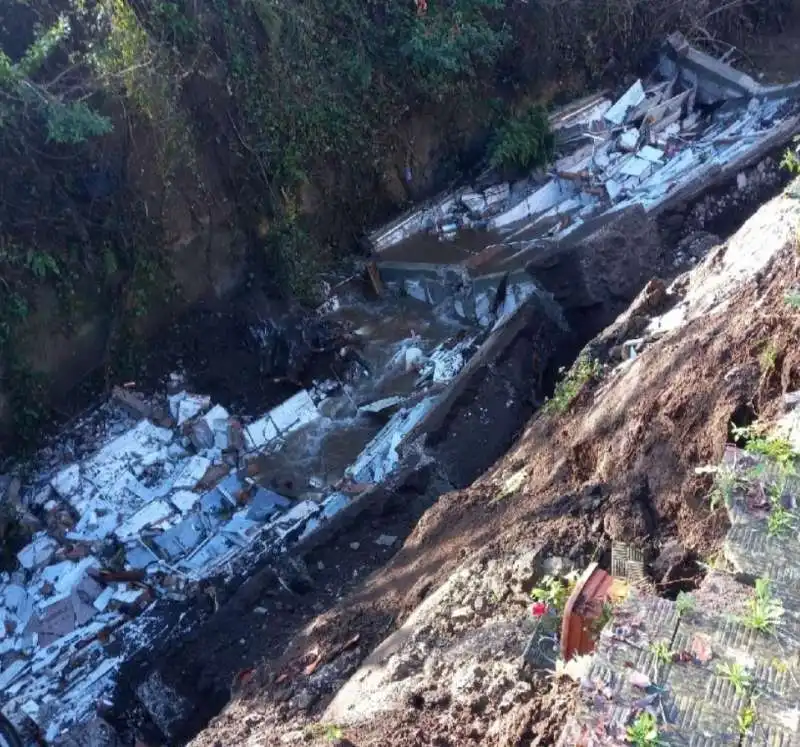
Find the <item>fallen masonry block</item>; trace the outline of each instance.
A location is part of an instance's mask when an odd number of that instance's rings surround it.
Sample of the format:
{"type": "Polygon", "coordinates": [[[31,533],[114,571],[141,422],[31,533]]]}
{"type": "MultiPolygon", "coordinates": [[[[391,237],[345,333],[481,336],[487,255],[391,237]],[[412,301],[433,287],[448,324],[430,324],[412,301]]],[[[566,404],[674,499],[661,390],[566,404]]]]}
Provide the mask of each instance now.
{"type": "Polygon", "coordinates": [[[18,552],[17,557],[21,566],[27,570],[32,570],[40,568],[48,564],[54,555],[58,547],[57,542],[45,533],[42,532],[37,535],[33,541],[18,552]]]}

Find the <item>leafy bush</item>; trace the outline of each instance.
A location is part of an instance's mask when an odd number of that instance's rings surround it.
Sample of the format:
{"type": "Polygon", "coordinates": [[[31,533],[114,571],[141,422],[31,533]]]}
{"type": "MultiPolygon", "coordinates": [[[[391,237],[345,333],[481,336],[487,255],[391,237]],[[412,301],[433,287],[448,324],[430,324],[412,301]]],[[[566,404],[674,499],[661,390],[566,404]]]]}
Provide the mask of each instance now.
{"type": "Polygon", "coordinates": [[[550,129],[548,117],[542,106],[535,105],[529,107],[522,113],[506,122],[499,131],[491,146],[490,162],[493,167],[506,171],[525,172],[545,164],[554,156],[555,137],[550,129]]]}
{"type": "Polygon", "coordinates": [[[113,129],[110,119],[97,113],[83,102],[72,102],[68,103],[54,103],[48,106],[46,118],[48,140],[60,143],[78,144],[91,137],[95,137],[109,133],[113,129]]]}

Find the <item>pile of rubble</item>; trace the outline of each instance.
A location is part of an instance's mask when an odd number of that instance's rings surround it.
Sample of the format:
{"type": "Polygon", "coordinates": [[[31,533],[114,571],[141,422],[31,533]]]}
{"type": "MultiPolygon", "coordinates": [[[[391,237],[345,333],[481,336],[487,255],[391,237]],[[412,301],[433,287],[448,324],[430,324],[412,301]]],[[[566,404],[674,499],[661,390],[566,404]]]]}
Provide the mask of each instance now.
{"type": "Polygon", "coordinates": [[[765,164],[750,177],[743,171],[762,160],[772,150],[787,143],[799,123],[798,85],[766,87],[723,62],[692,48],[679,33],[668,37],[657,69],[648,81],[638,80],[615,102],[600,93],[550,118],[561,156],[546,170],[514,183],[503,182],[480,188],[464,187],[370,235],[377,269],[386,284],[434,306],[449,305],[454,315],[489,327],[496,322],[499,307],[507,304],[511,311],[537,291],[537,285],[524,269],[530,258],[584,241],[634,206],[649,216],[689,202],[716,184],[732,183],[738,195],[703,209],[703,213],[688,218],[702,229],[724,209],[731,209],[759,185],[775,183],[777,168],[767,175],[765,164]]]}
{"type": "Polygon", "coordinates": [[[12,721],[52,742],[67,733],[71,725],[92,719],[113,690],[114,677],[122,662],[158,634],[142,613],[161,600],[185,601],[209,577],[237,575],[268,552],[280,552],[311,535],[398,466],[404,438],[430,408],[445,384],[455,377],[474,351],[474,337],[424,352],[418,338],[397,345],[396,374],[414,373],[418,379],[413,395],[395,395],[390,402],[362,403],[356,417],[371,417],[392,407],[392,416],[335,485],[307,476],[307,492],[284,493],[254,468],[260,455],[280,453],[293,438],[316,428],[329,430],[336,426],[319,411],[323,400],[338,396],[351,402],[354,393],[328,381],[299,392],[254,421],[246,423],[206,397],[179,389],[162,402],[150,402],[130,390],[121,389],[96,413],[73,426],[84,438],[64,438],[63,448],[48,449],[49,465],[15,501],[37,531],[17,556],[17,569],[0,574],[0,704],[12,721]]]}

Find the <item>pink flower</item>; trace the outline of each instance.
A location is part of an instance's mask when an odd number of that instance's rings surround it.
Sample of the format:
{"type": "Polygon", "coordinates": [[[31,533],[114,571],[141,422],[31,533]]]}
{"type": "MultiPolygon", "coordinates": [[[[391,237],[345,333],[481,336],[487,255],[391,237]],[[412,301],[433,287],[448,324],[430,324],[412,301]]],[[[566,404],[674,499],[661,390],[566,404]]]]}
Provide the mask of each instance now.
{"type": "Polygon", "coordinates": [[[548,605],[543,602],[535,602],[532,606],[531,611],[532,615],[538,618],[544,616],[548,611],[548,605]]]}

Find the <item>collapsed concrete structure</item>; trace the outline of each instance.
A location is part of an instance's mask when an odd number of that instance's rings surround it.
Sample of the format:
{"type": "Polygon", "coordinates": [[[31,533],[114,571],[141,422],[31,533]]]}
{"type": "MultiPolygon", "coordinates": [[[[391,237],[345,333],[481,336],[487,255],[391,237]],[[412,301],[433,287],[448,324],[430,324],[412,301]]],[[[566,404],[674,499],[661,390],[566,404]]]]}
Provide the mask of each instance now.
{"type": "MultiPolygon", "coordinates": [[[[501,182],[486,186],[462,188],[370,235],[377,267],[386,285],[485,327],[495,323],[499,309],[508,314],[539,289],[557,293],[559,287],[548,282],[551,269],[561,263],[570,267],[572,291],[597,300],[595,282],[614,282],[615,271],[586,266],[592,255],[580,248],[623,220],[629,228],[637,214],[642,236],[655,231],[646,222],[724,181],[747,178],[742,171],[788,140],[800,122],[799,85],[763,86],[734,68],[691,47],[679,33],[667,38],[658,66],[649,80],[635,82],[616,102],[603,95],[594,96],[550,118],[562,155],[545,171],[515,183],[501,182]]],[[[651,240],[641,252],[619,251],[616,261],[650,263],[651,240]]]]}
{"type": "MultiPolygon", "coordinates": [[[[48,740],[63,745],[92,745],[88,730],[99,729],[98,705],[114,710],[121,669],[129,673],[137,657],[143,663],[124,686],[136,702],[118,708],[142,711],[168,742],[184,732],[192,705],[159,661],[159,654],[180,641],[197,619],[184,610],[213,577],[231,585],[256,574],[264,559],[290,555],[319,541],[376,504],[431,456],[443,465],[449,485],[465,486],[501,454],[534,407],[543,383],[580,345],[570,328],[571,308],[597,309],[596,327],[608,323],[650,278],[660,250],[652,222],[657,213],[730,177],[788,139],[798,122],[793,88],[765,88],[671,36],[655,81],[635,84],[615,103],[600,95],[556,116],[553,122],[566,153],[550,172],[520,183],[464,189],[373,234],[376,264],[384,284],[459,320],[460,332],[444,342],[414,336],[396,341],[370,399],[340,381],[320,382],[253,420],[236,417],[207,398],[178,387],[166,402],[151,406],[123,391],[80,426],[92,433],[86,453],[60,454],[22,493],[23,504],[45,518],[45,526],[19,554],[19,568],[1,576],[0,683],[2,709],[18,723],[33,723],[48,740]],[[378,416],[388,419],[359,444],[358,455],[331,479],[309,472],[303,484],[290,486],[258,466],[320,447],[344,404],[348,422],[378,416]],[[498,404],[477,413],[469,406],[475,401],[498,404]]],[[[325,313],[341,309],[331,302],[325,313]]]]}

